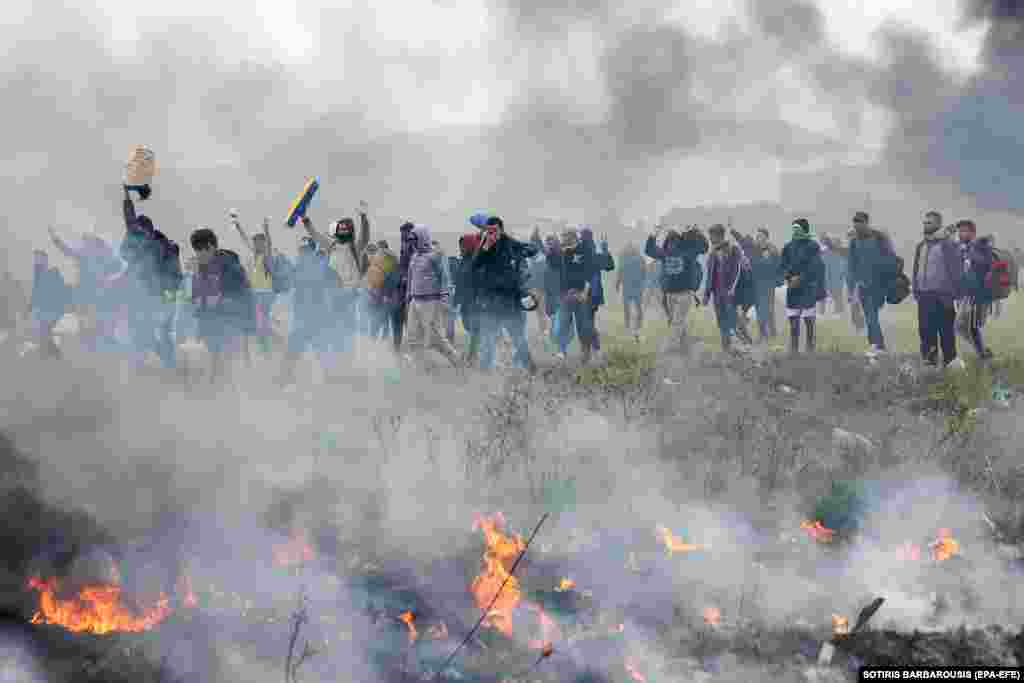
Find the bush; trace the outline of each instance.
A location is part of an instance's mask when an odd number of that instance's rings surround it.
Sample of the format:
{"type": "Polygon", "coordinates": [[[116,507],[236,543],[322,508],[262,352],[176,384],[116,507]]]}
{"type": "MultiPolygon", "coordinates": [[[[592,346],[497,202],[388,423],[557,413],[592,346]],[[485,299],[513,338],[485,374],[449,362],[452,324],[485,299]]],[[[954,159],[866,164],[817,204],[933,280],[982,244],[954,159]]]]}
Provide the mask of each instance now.
{"type": "Polygon", "coordinates": [[[635,415],[636,411],[632,411],[631,407],[650,398],[654,389],[653,377],[655,366],[655,354],[651,352],[634,350],[626,348],[614,348],[608,351],[606,364],[583,367],[576,373],[576,380],[579,384],[611,394],[619,400],[622,408],[623,419],[628,423],[635,415]]]}

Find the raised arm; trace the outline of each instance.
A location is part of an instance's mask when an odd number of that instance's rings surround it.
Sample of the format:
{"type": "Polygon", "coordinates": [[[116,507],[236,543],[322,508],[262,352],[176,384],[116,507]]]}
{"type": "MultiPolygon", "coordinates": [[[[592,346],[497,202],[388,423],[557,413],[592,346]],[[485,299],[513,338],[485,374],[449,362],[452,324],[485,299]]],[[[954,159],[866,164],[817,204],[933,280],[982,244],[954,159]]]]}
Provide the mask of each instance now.
{"type": "Polygon", "coordinates": [[[371,234],[370,223],[368,217],[368,204],[364,201],[360,201],[357,211],[359,219],[359,231],[356,245],[358,254],[364,252],[371,239],[371,234]]]}
{"type": "Polygon", "coordinates": [[[57,249],[66,256],[70,258],[77,258],[81,255],[79,252],[71,247],[57,234],[55,229],[51,226],[48,229],[49,234],[53,243],[57,249]]]}
{"type": "Polygon", "coordinates": [[[316,242],[319,248],[328,253],[333,249],[334,241],[317,230],[311,220],[307,216],[303,216],[301,220],[304,228],[309,236],[316,242]]]}
{"type": "Polygon", "coordinates": [[[264,217],[262,226],[266,244],[266,253],[272,257],[274,253],[272,240],[270,232],[270,217],[264,217]]]}
{"type": "Polygon", "coordinates": [[[137,217],[134,205],[131,199],[129,190],[125,186],[124,191],[125,193],[123,203],[123,213],[126,226],[126,230],[132,231],[137,217]]]}
{"type": "Polygon", "coordinates": [[[229,214],[232,225],[234,226],[241,239],[243,244],[250,252],[254,251],[251,240],[245,231],[238,218],[238,213],[233,209],[229,214]]]}

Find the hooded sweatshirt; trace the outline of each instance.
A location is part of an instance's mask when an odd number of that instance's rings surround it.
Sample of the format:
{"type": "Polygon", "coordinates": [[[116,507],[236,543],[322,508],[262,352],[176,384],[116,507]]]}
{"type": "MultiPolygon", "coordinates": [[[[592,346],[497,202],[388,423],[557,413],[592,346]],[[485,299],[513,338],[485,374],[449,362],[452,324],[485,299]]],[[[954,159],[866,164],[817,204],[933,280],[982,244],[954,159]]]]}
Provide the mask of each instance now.
{"type": "Polygon", "coordinates": [[[705,236],[697,231],[688,231],[683,235],[672,229],[666,235],[663,246],[659,248],[653,235],[649,236],[645,246],[645,254],[656,261],[658,265],[660,286],[666,292],[675,293],[685,291],[697,291],[702,283],[703,273],[697,257],[708,252],[709,244],[705,236]]]}
{"type": "Polygon", "coordinates": [[[818,301],[819,293],[825,288],[825,264],[822,257],[819,243],[811,235],[807,234],[802,236],[794,235],[794,239],[784,246],[780,261],[780,270],[782,275],[799,275],[799,285],[786,289],[786,306],[791,309],[804,310],[814,308],[818,301]]]}
{"type": "Polygon", "coordinates": [[[415,249],[410,255],[408,300],[448,301],[449,287],[448,275],[444,256],[433,249],[429,228],[424,225],[416,225],[411,232],[415,239],[415,249]]]}
{"type": "Polygon", "coordinates": [[[992,291],[986,280],[991,270],[994,257],[991,235],[975,239],[961,247],[966,255],[965,268],[962,283],[962,293],[978,304],[988,304],[993,302],[992,291]]]}

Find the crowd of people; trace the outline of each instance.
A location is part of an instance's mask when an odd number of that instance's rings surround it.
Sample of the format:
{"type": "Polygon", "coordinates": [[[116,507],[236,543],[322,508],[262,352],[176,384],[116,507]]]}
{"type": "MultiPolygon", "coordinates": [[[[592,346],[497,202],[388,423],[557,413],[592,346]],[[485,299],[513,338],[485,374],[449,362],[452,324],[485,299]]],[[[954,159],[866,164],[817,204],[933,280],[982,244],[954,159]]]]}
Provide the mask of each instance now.
{"type": "MultiPolygon", "coordinates": [[[[366,203],[322,232],[308,216],[301,216],[302,237],[294,260],[275,248],[269,220],[250,236],[233,210],[228,217],[245,248],[243,256],[222,247],[215,231],[201,226],[190,234],[188,256],[137,209],[127,186],[123,202],[125,233],[117,248],[93,234],[71,245],[51,229],[53,246],[78,265],[78,286],[71,288],[43,250],[35,251],[32,290],[26,307],[40,354],[60,358],[53,329],[71,305],[86,323],[81,339],[89,350],[111,349],[134,355],[139,363],[153,353],[167,369],[176,367],[178,346],[188,341],[204,345],[211,359],[211,379],[223,376],[228,358],[284,350],[278,378],[283,385],[295,384],[297,364],[306,352],[314,352],[327,373],[342,364],[360,338],[391,348],[405,363],[420,364],[428,350],[440,353],[455,368],[494,369],[500,339],[507,337],[514,367],[535,369],[527,332],[529,313],[535,311],[538,333],[547,351],[565,362],[571,344],[578,339],[583,364],[602,351],[598,313],[607,304],[603,275],[614,271],[614,292],[621,297],[626,331],[639,343],[647,311],[658,302],[670,327],[659,348],[662,353],[687,353],[693,339],[687,323],[694,306],[713,306],[724,352],[741,352],[777,338],[777,290],[783,286],[790,353],[816,350],[818,315],[849,316],[853,325],[866,333],[870,356],[887,350],[879,311],[912,293],[917,302],[922,358],[929,364],[957,363],[957,334],[970,343],[981,359],[991,358],[982,329],[1017,282],[1016,260],[995,249],[992,236],[980,236],[970,219],[945,228],[940,213],[928,212],[909,277],[887,233],[871,227],[868,213],[856,212],[846,236],[816,235],[808,219],[794,219],[787,244],[777,249],[765,227],[750,236],[723,225],[655,228],[641,246],[631,238],[614,258],[606,235],[597,240],[592,229],[560,223],[521,241],[507,233],[501,216],[475,213],[458,242],[458,254],[449,257],[426,225],[407,222],[399,227],[394,251],[386,238],[373,239],[366,203]],[[286,294],[289,301],[287,333],[279,332],[274,311],[286,294]],[[461,349],[457,348],[456,322],[463,330],[461,349]],[[756,341],[749,328],[753,316],[757,321],[756,341]]],[[[10,298],[18,283],[5,275],[4,294],[10,298]]]]}

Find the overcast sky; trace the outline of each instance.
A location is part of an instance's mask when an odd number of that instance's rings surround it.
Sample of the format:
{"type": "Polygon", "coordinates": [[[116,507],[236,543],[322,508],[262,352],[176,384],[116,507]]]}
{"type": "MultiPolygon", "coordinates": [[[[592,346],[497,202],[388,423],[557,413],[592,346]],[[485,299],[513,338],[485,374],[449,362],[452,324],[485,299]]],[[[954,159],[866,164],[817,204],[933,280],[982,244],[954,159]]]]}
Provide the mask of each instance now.
{"type": "Polygon", "coordinates": [[[487,208],[526,222],[529,216],[558,215],[585,222],[659,215],[670,207],[779,199],[779,171],[843,163],[884,163],[925,184],[938,177],[955,191],[978,193],[997,208],[1016,208],[1021,194],[999,180],[1024,156],[1015,153],[1020,103],[1006,93],[999,68],[1018,56],[993,25],[1022,26],[1010,0],[863,0],[856,2],[793,0],[707,0],[679,3],[578,0],[560,5],[532,0],[321,2],[283,0],[257,5],[229,0],[178,0],[172,3],[104,2],[69,9],[56,0],[12,0],[0,8],[6,124],[0,139],[8,154],[0,160],[0,191],[10,198],[6,230],[21,248],[44,244],[45,224],[117,232],[117,180],[129,146],[140,142],[155,148],[160,166],[156,194],[146,208],[164,230],[180,241],[199,223],[222,229],[227,207],[236,206],[253,222],[267,213],[278,219],[307,175],[321,176],[323,189],[312,215],[322,220],[346,213],[362,197],[387,224],[403,217],[430,223],[443,233],[463,229],[462,216],[487,208]]]}

